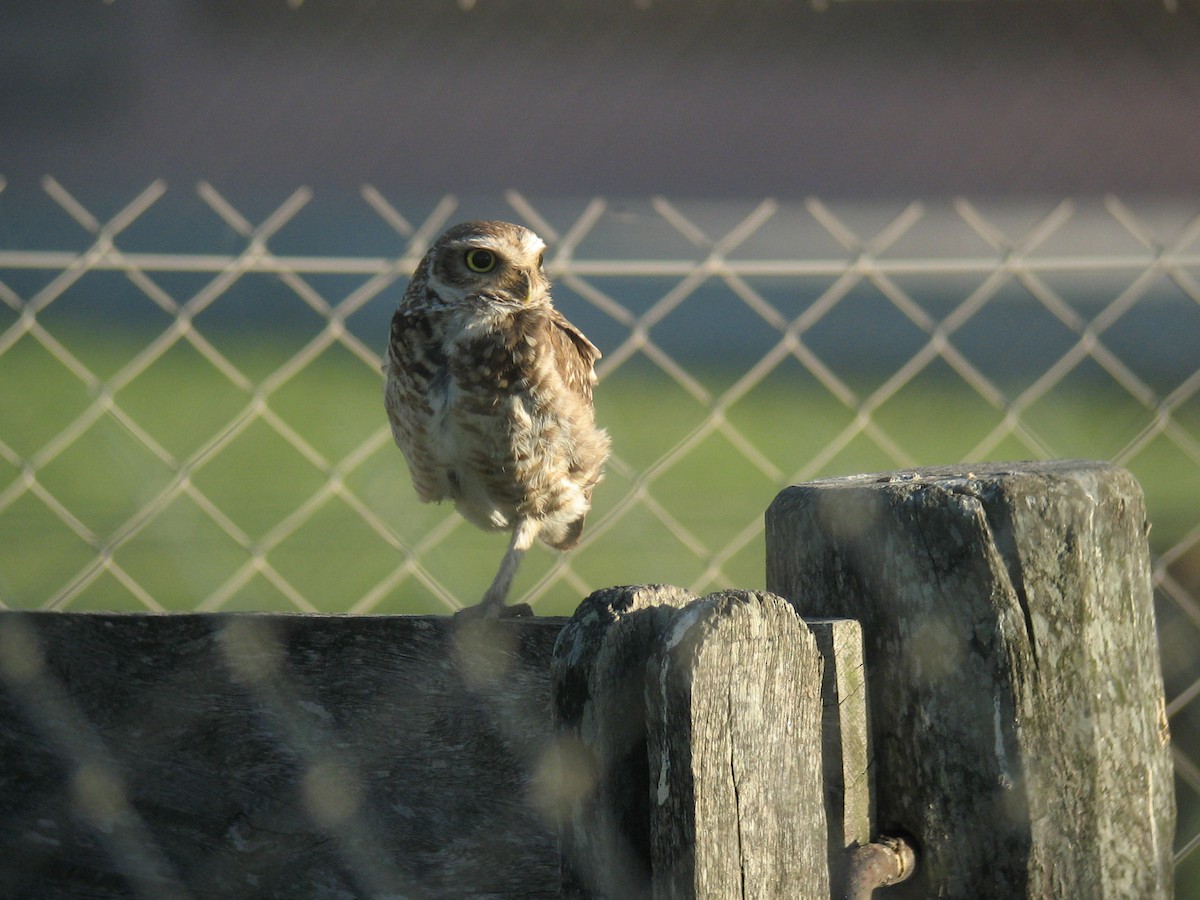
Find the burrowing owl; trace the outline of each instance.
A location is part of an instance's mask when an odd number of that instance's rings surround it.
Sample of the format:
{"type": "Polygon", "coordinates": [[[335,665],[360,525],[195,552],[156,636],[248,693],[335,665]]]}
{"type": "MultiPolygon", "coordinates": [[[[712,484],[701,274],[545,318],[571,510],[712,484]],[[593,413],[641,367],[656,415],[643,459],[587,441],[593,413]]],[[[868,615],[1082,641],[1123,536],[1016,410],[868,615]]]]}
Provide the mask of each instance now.
{"type": "Polygon", "coordinates": [[[505,606],[505,599],[523,555],[537,537],[558,550],[576,546],[609,450],[609,436],[595,425],[592,397],[598,349],[553,307],[543,266],[544,242],[528,229],[502,221],[462,223],[443,233],[421,261],[392,320],[385,373],[385,401],[395,441],[405,456],[418,497],[425,503],[450,499],[464,518],[485,530],[512,529],[508,549],[495,577],[475,611],[486,616],[530,614],[528,605],[505,606]]]}

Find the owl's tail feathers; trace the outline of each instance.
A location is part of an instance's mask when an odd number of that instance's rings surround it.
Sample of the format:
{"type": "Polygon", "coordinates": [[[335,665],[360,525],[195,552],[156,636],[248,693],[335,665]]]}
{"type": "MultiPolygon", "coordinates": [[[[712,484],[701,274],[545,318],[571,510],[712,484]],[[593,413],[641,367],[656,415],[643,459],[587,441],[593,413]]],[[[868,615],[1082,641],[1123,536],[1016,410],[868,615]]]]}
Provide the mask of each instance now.
{"type": "Polygon", "coordinates": [[[483,615],[489,617],[499,617],[508,614],[505,602],[513,580],[525,553],[532,545],[536,539],[541,526],[541,521],[523,516],[517,520],[513,528],[509,545],[494,579],[484,595],[478,608],[483,615]]]}
{"type": "Polygon", "coordinates": [[[556,536],[543,536],[543,540],[551,547],[556,550],[564,551],[572,549],[579,543],[583,530],[586,517],[586,512],[567,525],[561,537],[555,540],[556,536]]]}

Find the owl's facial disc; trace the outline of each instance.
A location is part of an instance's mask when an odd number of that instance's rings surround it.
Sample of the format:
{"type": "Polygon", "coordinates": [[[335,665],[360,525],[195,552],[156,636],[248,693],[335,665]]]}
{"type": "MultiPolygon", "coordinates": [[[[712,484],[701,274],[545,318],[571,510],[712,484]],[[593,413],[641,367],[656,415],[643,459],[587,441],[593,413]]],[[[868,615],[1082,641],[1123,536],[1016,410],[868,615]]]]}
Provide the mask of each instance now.
{"type": "Polygon", "coordinates": [[[522,244],[500,248],[483,245],[475,245],[465,251],[462,260],[468,275],[477,281],[480,289],[494,298],[501,298],[521,307],[526,307],[537,303],[543,299],[548,291],[549,285],[541,266],[542,249],[544,245],[538,240],[536,244],[522,244]]]}
{"type": "Polygon", "coordinates": [[[542,268],[545,243],[529,230],[505,223],[467,223],[448,232],[430,255],[428,276],[433,293],[449,304],[481,301],[512,307],[527,307],[548,302],[549,283],[542,268]]]}

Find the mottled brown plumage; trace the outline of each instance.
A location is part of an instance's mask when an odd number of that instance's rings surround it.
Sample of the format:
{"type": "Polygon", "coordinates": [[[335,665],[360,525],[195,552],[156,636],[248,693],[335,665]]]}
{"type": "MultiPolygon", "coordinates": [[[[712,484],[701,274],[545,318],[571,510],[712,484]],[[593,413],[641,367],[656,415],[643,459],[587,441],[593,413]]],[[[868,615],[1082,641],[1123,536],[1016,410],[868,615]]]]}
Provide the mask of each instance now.
{"type": "Polygon", "coordinates": [[[537,537],[560,551],[576,546],[609,450],[608,434],[595,426],[591,395],[598,349],[553,307],[542,263],[543,241],[526,228],[503,222],[468,222],[449,229],[434,244],[419,265],[392,320],[385,372],[385,401],[395,441],[405,456],[418,497],[425,502],[452,500],[465,519],[486,530],[512,530],[509,546],[498,572],[476,610],[490,616],[529,612],[527,606],[507,607],[503,604],[522,556],[537,537]]]}

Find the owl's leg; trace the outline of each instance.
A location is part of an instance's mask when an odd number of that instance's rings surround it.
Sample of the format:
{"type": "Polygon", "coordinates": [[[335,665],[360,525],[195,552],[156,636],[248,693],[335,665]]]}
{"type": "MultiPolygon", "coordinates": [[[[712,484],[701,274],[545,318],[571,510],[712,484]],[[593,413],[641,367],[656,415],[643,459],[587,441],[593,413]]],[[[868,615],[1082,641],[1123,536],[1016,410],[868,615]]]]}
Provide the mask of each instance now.
{"type": "Polygon", "coordinates": [[[519,518],[513,528],[508,548],[495,577],[478,605],[459,612],[457,616],[496,618],[532,615],[532,610],[528,604],[505,605],[505,601],[516,573],[525,553],[532,545],[536,539],[541,527],[540,521],[529,518],[519,518]]]}

